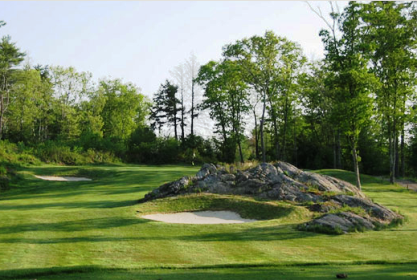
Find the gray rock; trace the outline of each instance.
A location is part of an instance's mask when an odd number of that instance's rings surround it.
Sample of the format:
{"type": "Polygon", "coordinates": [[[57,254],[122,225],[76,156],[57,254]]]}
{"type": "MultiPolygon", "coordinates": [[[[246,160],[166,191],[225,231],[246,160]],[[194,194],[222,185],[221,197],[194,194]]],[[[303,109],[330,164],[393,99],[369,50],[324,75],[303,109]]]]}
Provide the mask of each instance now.
{"type": "Polygon", "coordinates": [[[238,189],[241,194],[254,194],[258,193],[260,189],[264,188],[269,184],[264,181],[256,178],[252,179],[248,179],[244,181],[238,182],[236,184],[236,188],[234,192],[236,195],[236,189],[237,191],[238,189]]]}
{"type": "Polygon", "coordinates": [[[303,171],[294,177],[295,180],[306,185],[310,187],[316,188],[321,191],[326,191],[341,192],[341,190],[335,185],[331,182],[325,177],[319,174],[312,173],[310,172],[305,172],[303,171]]]}
{"type": "Polygon", "coordinates": [[[387,224],[402,217],[394,212],[366,198],[364,194],[353,185],[345,181],[328,176],[303,171],[290,164],[283,162],[279,162],[274,165],[267,163],[263,163],[250,169],[243,171],[238,170],[233,174],[228,173],[222,166],[217,168],[212,164],[204,164],[194,178],[184,177],[170,183],[165,184],[145,195],[141,202],[171,196],[188,193],[203,192],[222,194],[249,195],[267,199],[290,201],[300,203],[314,203],[309,210],[327,214],[304,225],[305,230],[321,228],[330,232],[340,231],[346,232],[360,228],[371,229],[377,224],[387,224]],[[333,210],[338,211],[342,206],[359,207],[365,210],[368,216],[364,217],[348,212],[329,214],[333,210]],[[321,194],[327,191],[337,193],[330,197],[321,194]],[[320,191],[310,191],[310,187],[320,191]]]}
{"type": "Polygon", "coordinates": [[[339,209],[342,207],[341,204],[333,200],[328,201],[323,203],[317,203],[310,206],[309,208],[311,211],[325,213],[335,210],[339,209]]]}
{"type": "Polygon", "coordinates": [[[352,207],[358,207],[362,208],[372,216],[382,221],[389,222],[393,220],[401,217],[401,216],[390,210],[378,204],[373,202],[366,198],[359,197],[355,197],[344,195],[338,195],[333,197],[334,200],[337,201],[343,205],[346,205],[352,207]]]}
{"type": "Polygon", "coordinates": [[[221,181],[225,182],[232,181],[234,182],[236,178],[237,177],[233,174],[221,174],[220,177],[221,181]]]}
{"type": "Polygon", "coordinates": [[[155,199],[160,198],[177,195],[183,192],[186,190],[191,181],[189,177],[186,176],[179,179],[179,180],[168,183],[162,185],[158,188],[147,194],[146,194],[144,198],[139,201],[143,202],[155,199]]]}
{"type": "Polygon", "coordinates": [[[280,161],[279,161],[273,165],[278,169],[279,167],[283,172],[286,175],[292,178],[293,178],[300,174],[303,171],[288,163],[280,161]]]}
{"type": "Polygon", "coordinates": [[[350,183],[340,179],[333,177],[325,175],[320,175],[325,178],[339,189],[343,191],[344,192],[350,192],[359,197],[365,198],[365,196],[357,187],[350,183]]]}
{"type": "Polygon", "coordinates": [[[236,183],[238,183],[248,180],[250,175],[248,172],[243,172],[239,170],[238,169],[235,177],[236,179],[236,183]]]}
{"type": "Polygon", "coordinates": [[[214,164],[209,164],[205,163],[202,167],[197,173],[195,176],[196,179],[199,180],[203,179],[207,176],[211,174],[216,174],[217,172],[217,170],[214,164]]]}
{"type": "Polygon", "coordinates": [[[375,227],[371,220],[368,218],[357,215],[353,213],[347,212],[342,212],[337,214],[327,214],[321,217],[304,224],[304,229],[314,231],[325,233],[345,233],[357,230],[367,230],[374,229],[375,227]]]}
{"type": "Polygon", "coordinates": [[[261,163],[261,164],[255,167],[248,170],[247,172],[248,172],[250,177],[253,178],[261,180],[270,180],[278,175],[278,171],[277,170],[272,164],[266,163],[261,163]]]}

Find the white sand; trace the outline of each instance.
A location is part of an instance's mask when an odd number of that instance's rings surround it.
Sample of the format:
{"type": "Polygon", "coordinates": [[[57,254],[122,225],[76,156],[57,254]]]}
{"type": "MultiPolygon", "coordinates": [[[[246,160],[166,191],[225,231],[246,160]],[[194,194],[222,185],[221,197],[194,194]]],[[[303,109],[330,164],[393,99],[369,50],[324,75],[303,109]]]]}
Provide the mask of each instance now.
{"type": "Polygon", "coordinates": [[[154,214],[146,215],[142,216],[142,218],[169,223],[192,224],[218,224],[241,223],[254,222],[258,220],[249,219],[245,219],[241,218],[239,214],[229,211],[203,211],[199,212],[188,212],[168,214],[154,214]]]}
{"type": "Polygon", "coordinates": [[[83,177],[69,177],[51,176],[41,176],[35,175],[35,177],[43,180],[52,181],[91,181],[91,179],[83,177]]]}

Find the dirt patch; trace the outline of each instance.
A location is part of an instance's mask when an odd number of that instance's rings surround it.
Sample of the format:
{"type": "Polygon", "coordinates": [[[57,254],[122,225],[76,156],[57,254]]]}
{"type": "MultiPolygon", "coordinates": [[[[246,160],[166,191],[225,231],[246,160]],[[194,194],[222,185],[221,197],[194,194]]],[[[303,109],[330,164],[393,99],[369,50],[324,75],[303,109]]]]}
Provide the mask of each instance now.
{"type": "Polygon", "coordinates": [[[169,223],[190,224],[229,224],[242,223],[253,222],[258,221],[253,219],[245,219],[241,218],[239,214],[229,211],[202,211],[198,212],[187,212],[167,214],[154,214],[146,215],[142,216],[142,218],[169,223]]]}
{"type": "Polygon", "coordinates": [[[408,189],[413,190],[417,192],[417,183],[409,180],[398,180],[397,178],[396,183],[397,183],[402,186],[408,189]]]}
{"type": "MultiPolygon", "coordinates": [[[[410,190],[416,191],[417,193],[417,182],[411,181],[412,180],[399,179],[395,179],[395,183],[410,190]]],[[[389,182],[389,179],[384,177],[378,176],[380,177],[375,177],[377,178],[384,181],[389,182]]]]}

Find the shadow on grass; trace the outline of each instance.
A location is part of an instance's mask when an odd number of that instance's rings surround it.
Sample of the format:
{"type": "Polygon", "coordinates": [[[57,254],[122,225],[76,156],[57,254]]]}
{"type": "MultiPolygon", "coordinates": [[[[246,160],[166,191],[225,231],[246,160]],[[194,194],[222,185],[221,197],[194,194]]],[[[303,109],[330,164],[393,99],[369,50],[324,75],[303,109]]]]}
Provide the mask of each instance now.
{"type": "Polygon", "coordinates": [[[367,265],[332,265],[320,264],[322,265],[301,264],[288,266],[270,265],[237,264],[229,266],[214,266],[202,268],[163,269],[159,268],[147,269],[133,269],[105,268],[94,266],[60,267],[35,269],[7,270],[0,271],[1,279],[32,279],[42,277],[42,279],[100,279],[104,280],[111,279],[142,279],[146,280],[151,279],[177,280],[178,279],[226,279],[230,280],[251,279],[284,279],[288,280],[299,279],[336,279],[335,275],[339,273],[345,273],[354,279],[376,279],[380,280],[393,279],[413,279],[409,276],[415,276],[417,272],[416,266],[412,264],[367,265]]]}
{"type": "Polygon", "coordinates": [[[136,200],[112,201],[105,201],[107,200],[99,201],[72,202],[62,202],[37,204],[9,205],[0,205],[0,211],[9,210],[32,210],[48,208],[58,208],[56,207],[68,209],[81,208],[114,208],[130,206],[137,204],[137,200],[136,200]]]}
{"type": "Polygon", "coordinates": [[[57,244],[74,243],[85,242],[89,243],[96,242],[113,242],[115,241],[120,242],[127,241],[138,240],[138,238],[126,237],[125,238],[121,237],[113,237],[93,236],[87,236],[82,237],[58,238],[39,239],[29,238],[10,238],[0,239],[0,243],[10,243],[14,244],[18,243],[31,244],[57,244]]]}
{"type": "MultiPolygon", "coordinates": [[[[140,236],[140,230],[137,236],[122,236],[118,237],[110,236],[85,236],[65,238],[49,238],[45,239],[27,238],[0,238],[0,243],[46,244],[84,242],[131,241],[168,241],[207,242],[219,242],[262,241],[271,241],[290,240],[307,238],[317,236],[317,233],[304,232],[294,230],[291,225],[282,226],[251,228],[226,232],[205,233],[201,234],[197,232],[191,235],[177,235],[160,233],[156,233],[151,236],[140,236]]],[[[0,234],[7,234],[44,231],[67,232],[81,232],[86,230],[103,229],[109,229],[117,227],[129,226],[137,224],[142,224],[150,221],[142,219],[107,219],[90,219],[68,222],[36,224],[29,224],[0,228],[0,234]]],[[[335,236],[329,236],[330,239],[335,236]]]]}
{"type": "MultiPolygon", "coordinates": [[[[304,232],[295,230],[292,228],[296,225],[287,225],[283,226],[261,227],[244,229],[240,231],[230,232],[221,232],[195,235],[183,236],[176,238],[183,241],[206,242],[215,242],[219,241],[224,242],[255,241],[272,241],[301,239],[311,237],[318,235],[317,233],[304,232]]],[[[329,236],[330,238],[334,236],[329,236]]]]}
{"type": "Polygon", "coordinates": [[[68,221],[53,223],[35,223],[16,225],[12,226],[0,227],[0,235],[5,234],[19,233],[30,232],[47,231],[64,232],[72,232],[90,230],[103,229],[107,229],[117,227],[129,226],[137,224],[143,224],[148,222],[147,220],[134,218],[108,217],[110,218],[105,218],[85,219],[73,221],[68,221]]]}

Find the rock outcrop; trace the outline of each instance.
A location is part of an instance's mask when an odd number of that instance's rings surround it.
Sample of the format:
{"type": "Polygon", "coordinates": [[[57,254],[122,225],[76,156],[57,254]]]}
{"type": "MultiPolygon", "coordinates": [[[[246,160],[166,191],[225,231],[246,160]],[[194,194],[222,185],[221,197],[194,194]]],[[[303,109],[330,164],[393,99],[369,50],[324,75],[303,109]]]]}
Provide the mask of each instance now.
{"type": "Polygon", "coordinates": [[[355,230],[372,229],[392,222],[402,218],[400,215],[370,200],[359,190],[353,185],[345,181],[329,176],[303,171],[286,162],[278,162],[274,164],[263,163],[253,168],[243,171],[238,170],[234,173],[228,173],[224,167],[217,167],[212,164],[204,164],[194,177],[183,177],[178,180],[165,184],[147,194],[139,202],[144,202],[160,198],[190,193],[199,193],[203,192],[221,194],[249,195],[270,200],[282,200],[300,204],[308,204],[310,209],[323,215],[301,226],[302,230],[307,230],[327,232],[344,233],[355,230]]]}

